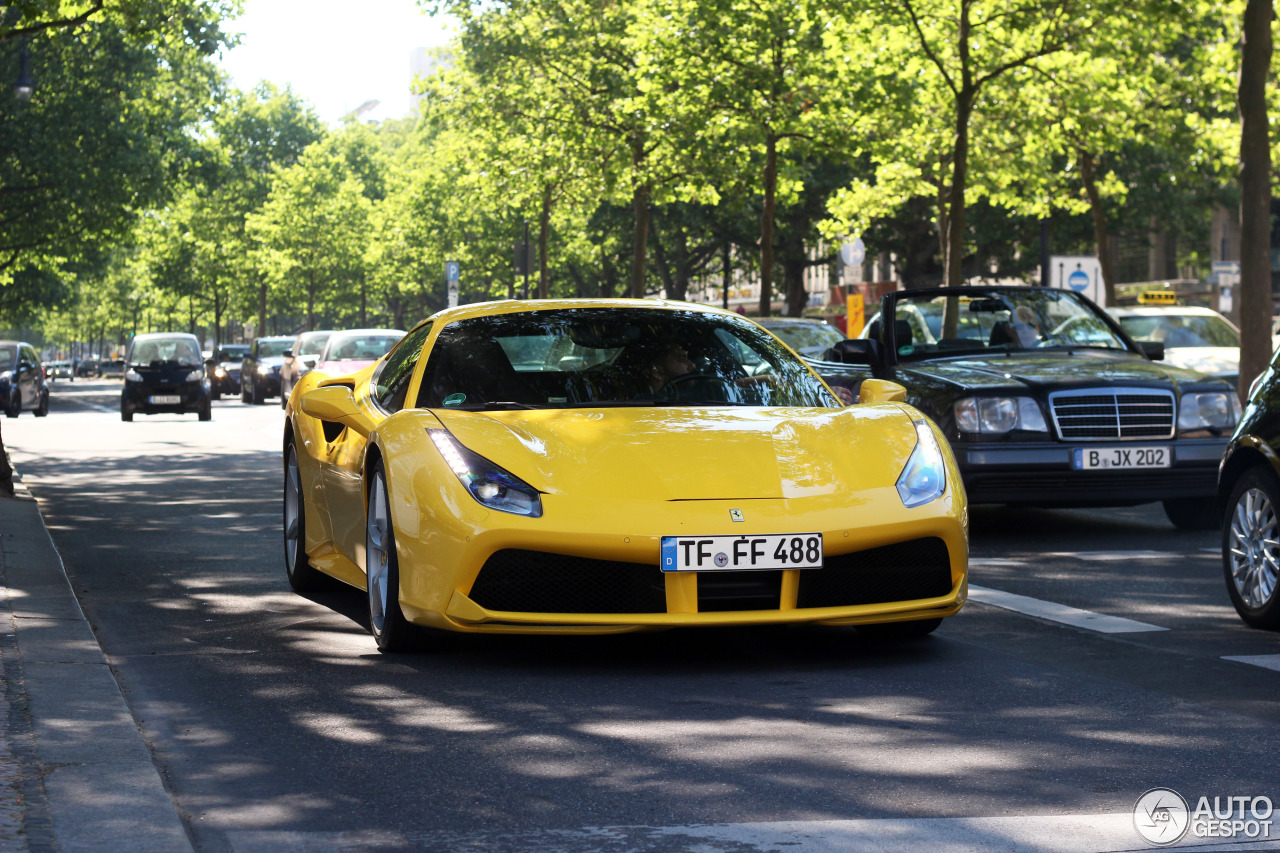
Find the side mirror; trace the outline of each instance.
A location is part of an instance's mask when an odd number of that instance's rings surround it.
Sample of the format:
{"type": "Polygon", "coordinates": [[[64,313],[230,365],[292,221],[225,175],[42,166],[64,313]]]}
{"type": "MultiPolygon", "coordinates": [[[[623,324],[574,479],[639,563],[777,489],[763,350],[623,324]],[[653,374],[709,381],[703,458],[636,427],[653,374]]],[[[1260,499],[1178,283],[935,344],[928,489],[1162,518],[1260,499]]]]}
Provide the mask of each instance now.
{"type": "Polygon", "coordinates": [[[1160,361],[1164,360],[1165,354],[1165,346],[1164,342],[1158,341],[1140,341],[1138,344],[1141,350],[1148,359],[1155,361],[1160,361]]]}
{"type": "Polygon", "coordinates": [[[895,382],[870,378],[862,382],[859,393],[859,402],[864,403],[897,402],[906,403],[906,388],[895,382]]]}
{"type": "Polygon", "coordinates": [[[360,410],[354,398],[351,388],[343,385],[321,386],[301,395],[300,407],[305,415],[325,421],[340,423],[350,428],[362,436],[366,436],[372,431],[373,423],[364,412],[360,410]]]}
{"type": "Polygon", "coordinates": [[[848,339],[838,342],[823,353],[822,360],[847,364],[864,364],[878,369],[883,363],[882,346],[878,340],[869,339],[848,339]]]}

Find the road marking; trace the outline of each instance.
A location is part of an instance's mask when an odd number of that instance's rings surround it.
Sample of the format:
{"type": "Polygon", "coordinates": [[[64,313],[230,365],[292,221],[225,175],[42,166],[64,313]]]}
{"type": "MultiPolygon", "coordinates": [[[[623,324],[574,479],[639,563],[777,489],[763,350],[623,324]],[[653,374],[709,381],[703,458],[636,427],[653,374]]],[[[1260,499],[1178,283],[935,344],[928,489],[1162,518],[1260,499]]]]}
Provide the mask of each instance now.
{"type": "Polygon", "coordinates": [[[1042,557],[1062,557],[1094,562],[1122,562],[1132,560],[1143,560],[1176,559],[1184,555],[1178,553],[1148,550],[1136,550],[1134,551],[1072,551],[1048,552],[1042,557]]]}
{"type": "Polygon", "coordinates": [[[1223,660],[1239,662],[1256,666],[1280,672],[1280,654],[1272,654],[1270,655],[1221,656],[1223,660]]]}
{"type": "Polygon", "coordinates": [[[1106,615],[1003,591],[969,584],[969,599],[981,603],[1063,624],[1109,634],[1160,631],[1169,630],[1162,627],[1120,617],[1106,615]]]}

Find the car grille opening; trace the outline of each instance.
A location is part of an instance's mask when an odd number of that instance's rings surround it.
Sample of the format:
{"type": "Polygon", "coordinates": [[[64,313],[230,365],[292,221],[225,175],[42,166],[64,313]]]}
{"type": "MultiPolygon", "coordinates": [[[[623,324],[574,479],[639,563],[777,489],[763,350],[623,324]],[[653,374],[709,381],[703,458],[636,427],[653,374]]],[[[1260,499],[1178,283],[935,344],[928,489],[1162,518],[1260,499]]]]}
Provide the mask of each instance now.
{"type": "Polygon", "coordinates": [[[800,574],[798,608],[850,606],[913,600],[945,596],[952,588],[949,552],[944,541],[937,538],[926,538],[840,555],[825,557],[823,568],[802,570],[800,574]]]}
{"type": "Polygon", "coordinates": [[[665,582],[660,568],[655,565],[608,561],[517,549],[506,549],[493,553],[481,570],[469,594],[470,598],[485,609],[498,611],[557,613],[666,613],[665,582]]]}
{"type": "Polygon", "coordinates": [[[779,608],[781,596],[782,571],[721,571],[699,572],[697,582],[699,612],[721,612],[747,610],[775,610],[779,608]]]}
{"type": "Polygon", "coordinates": [[[1173,394],[1167,391],[1134,389],[1119,389],[1113,390],[1091,389],[1087,392],[1069,391],[1050,394],[1050,405],[1054,421],[1060,435],[1065,440],[1110,440],[1171,438],[1174,433],[1175,410],[1173,394]]]}

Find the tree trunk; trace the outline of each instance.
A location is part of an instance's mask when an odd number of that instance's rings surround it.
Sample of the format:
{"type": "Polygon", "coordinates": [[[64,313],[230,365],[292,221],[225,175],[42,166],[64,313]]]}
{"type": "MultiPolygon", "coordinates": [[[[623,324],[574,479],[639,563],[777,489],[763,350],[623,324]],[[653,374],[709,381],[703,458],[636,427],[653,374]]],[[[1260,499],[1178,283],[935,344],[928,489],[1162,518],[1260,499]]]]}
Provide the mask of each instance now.
{"type": "Polygon", "coordinates": [[[538,288],[540,300],[549,298],[549,276],[547,256],[549,244],[550,221],[553,197],[554,184],[548,184],[544,186],[539,226],[539,283],[538,288]]]}
{"type": "Polygon", "coordinates": [[[1092,216],[1100,268],[1103,277],[1105,298],[1107,306],[1113,307],[1117,305],[1115,286],[1115,269],[1112,244],[1109,236],[1106,216],[1097,186],[1094,156],[1089,152],[1077,148],[1077,155],[1082,182],[1089,200],[1092,216]]]}
{"type": "Polygon", "coordinates": [[[772,274],[774,262],[774,243],[777,172],[777,137],[770,131],[766,138],[766,152],[764,175],[764,202],[761,223],[761,257],[759,317],[771,317],[772,299],[772,274]]]}
{"type": "Polygon", "coordinates": [[[314,271],[308,274],[307,301],[307,331],[314,330],[314,306],[316,286],[314,271]]]}
{"type": "Polygon", "coordinates": [[[649,220],[649,185],[645,183],[637,186],[633,193],[634,236],[632,269],[629,295],[633,298],[643,298],[645,294],[645,275],[649,220]]]}
{"type": "Polygon", "coordinates": [[[1270,273],[1270,157],[1266,89],[1272,50],[1271,25],[1273,13],[1271,0],[1248,0],[1244,15],[1241,60],[1238,85],[1238,108],[1241,124],[1239,181],[1241,189],[1241,272],[1240,291],[1241,347],[1237,390],[1243,400],[1252,381],[1266,368],[1271,355],[1270,318],[1272,313],[1270,273]]]}
{"type": "Polygon", "coordinates": [[[946,285],[956,287],[964,285],[963,266],[965,232],[966,228],[965,197],[967,177],[968,126],[971,115],[974,93],[962,89],[957,98],[957,106],[954,151],[953,173],[948,202],[947,221],[947,243],[944,264],[946,285]]]}
{"type": "Polygon", "coordinates": [[[266,333],[266,313],[267,291],[268,287],[265,274],[259,286],[258,303],[258,335],[263,337],[266,333]]]}

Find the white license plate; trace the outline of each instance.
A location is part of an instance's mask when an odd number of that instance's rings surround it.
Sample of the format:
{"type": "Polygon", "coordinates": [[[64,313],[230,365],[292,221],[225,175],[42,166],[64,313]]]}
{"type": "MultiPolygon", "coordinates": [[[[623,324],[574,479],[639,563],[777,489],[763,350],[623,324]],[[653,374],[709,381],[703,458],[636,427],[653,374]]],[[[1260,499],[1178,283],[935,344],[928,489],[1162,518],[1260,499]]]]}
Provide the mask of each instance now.
{"type": "Polygon", "coordinates": [[[661,567],[664,572],[695,571],[733,571],[820,568],[823,563],[822,552],[823,536],[818,533],[803,533],[748,536],[671,536],[662,538],[661,567]]]}
{"type": "Polygon", "coordinates": [[[182,402],[181,396],[177,395],[150,395],[150,403],[153,405],[175,405],[182,402]]]}
{"type": "Polygon", "coordinates": [[[1171,466],[1171,448],[1164,446],[1131,446],[1127,447],[1102,447],[1076,448],[1073,452],[1073,467],[1077,470],[1167,468],[1171,466]]]}

